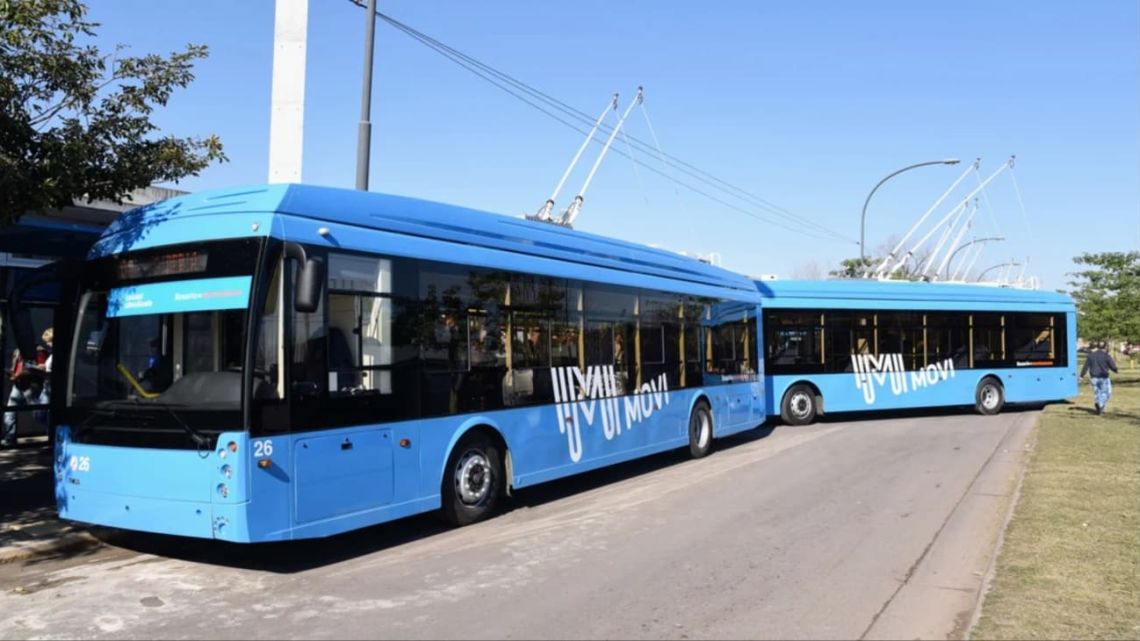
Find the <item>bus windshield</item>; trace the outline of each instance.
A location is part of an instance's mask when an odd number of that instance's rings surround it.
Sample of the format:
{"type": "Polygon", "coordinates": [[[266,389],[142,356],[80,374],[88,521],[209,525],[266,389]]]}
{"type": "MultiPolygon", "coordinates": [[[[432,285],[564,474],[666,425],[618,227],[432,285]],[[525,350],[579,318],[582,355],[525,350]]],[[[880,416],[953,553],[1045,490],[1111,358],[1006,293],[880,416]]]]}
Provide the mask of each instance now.
{"type": "MultiPolygon", "coordinates": [[[[85,270],[80,284],[64,407],[65,418],[85,438],[101,442],[152,444],[166,443],[173,447],[194,446],[203,434],[241,427],[243,382],[250,303],[263,240],[250,238],[162,248],[93,260],[85,270]]],[[[276,394],[276,388],[259,392],[276,394]]]]}
{"type": "Polygon", "coordinates": [[[199,409],[227,410],[240,408],[242,358],[251,276],[241,276],[166,282],[88,291],[81,299],[70,399],[73,406],[100,406],[121,401],[140,405],[153,404],[199,409]]]}

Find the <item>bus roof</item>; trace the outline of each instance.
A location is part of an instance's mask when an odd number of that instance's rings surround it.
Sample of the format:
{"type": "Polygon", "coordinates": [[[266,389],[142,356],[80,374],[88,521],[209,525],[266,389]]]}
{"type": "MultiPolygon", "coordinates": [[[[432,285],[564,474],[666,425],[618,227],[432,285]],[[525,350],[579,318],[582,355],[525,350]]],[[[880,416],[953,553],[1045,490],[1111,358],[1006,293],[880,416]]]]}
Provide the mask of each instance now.
{"type": "Polygon", "coordinates": [[[940,304],[971,305],[979,307],[1011,305],[1038,305],[1070,309],[1074,306],[1071,298],[1064,294],[1049,291],[1031,290],[972,283],[940,283],[886,280],[766,280],[754,282],[762,297],[764,306],[777,307],[842,307],[865,308],[879,304],[896,307],[909,302],[928,309],[940,304]]]}
{"type": "MultiPolygon", "coordinates": [[[[534,221],[425,200],[371,192],[296,184],[273,184],[205,191],[186,195],[127,211],[111,224],[89,253],[91,258],[159,245],[212,239],[208,224],[181,226],[179,239],[145,240],[150,234],[138,231],[196,217],[242,214],[273,214],[348,225],[556,259],[569,262],[705,284],[751,294],[756,291],[748,277],[676,253],[534,221]]],[[[259,227],[263,236],[279,226],[266,224],[259,227]]],[[[258,235],[256,230],[244,234],[258,235]]]]}

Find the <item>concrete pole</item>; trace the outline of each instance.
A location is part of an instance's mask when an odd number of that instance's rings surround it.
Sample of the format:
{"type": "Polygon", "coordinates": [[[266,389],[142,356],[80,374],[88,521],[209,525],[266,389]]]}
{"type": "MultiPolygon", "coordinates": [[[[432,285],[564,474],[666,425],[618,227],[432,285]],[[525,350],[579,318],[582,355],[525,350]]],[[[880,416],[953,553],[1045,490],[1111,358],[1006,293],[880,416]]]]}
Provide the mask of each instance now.
{"type": "Polygon", "coordinates": [[[305,78],[307,35],[308,0],[276,0],[270,124],[268,179],[270,183],[300,182],[302,170],[305,78]]]}

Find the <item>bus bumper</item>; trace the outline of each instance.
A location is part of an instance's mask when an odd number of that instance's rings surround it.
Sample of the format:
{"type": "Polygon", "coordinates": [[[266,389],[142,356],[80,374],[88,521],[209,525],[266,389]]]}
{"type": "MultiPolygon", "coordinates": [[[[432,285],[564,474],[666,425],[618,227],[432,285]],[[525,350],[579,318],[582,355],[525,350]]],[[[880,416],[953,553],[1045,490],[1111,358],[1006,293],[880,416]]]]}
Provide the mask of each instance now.
{"type": "MultiPolygon", "coordinates": [[[[227,460],[216,458],[212,452],[179,451],[93,445],[72,442],[67,427],[57,430],[55,457],[55,493],[59,516],[64,519],[102,526],[155,533],[244,542],[251,541],[247,523],[248,497],[243,475],[232,469],[221,472],[227,460]]],[[[222,443],[242,437],[235,435],[223,435],[222,443]]],[[[240,472],[240,464],[231,458],[229,462],[240,472]]]]}

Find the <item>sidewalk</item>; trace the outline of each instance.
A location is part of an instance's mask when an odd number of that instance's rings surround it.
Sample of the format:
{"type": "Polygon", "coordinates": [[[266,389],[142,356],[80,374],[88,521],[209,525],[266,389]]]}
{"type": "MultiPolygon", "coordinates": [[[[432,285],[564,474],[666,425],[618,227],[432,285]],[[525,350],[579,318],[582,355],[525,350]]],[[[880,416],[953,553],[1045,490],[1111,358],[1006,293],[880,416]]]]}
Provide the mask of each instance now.
{"type": "Polygon", "coordinates": [[[0,563],[14,562],[51,554],[64,550],[73,550],[93,547],[103,544],[84,527],[63,522],[56,516],[52,466],[52,453],[48,448],[47,437],[23,438],[17,448],[0,450],[0,563]]]}

